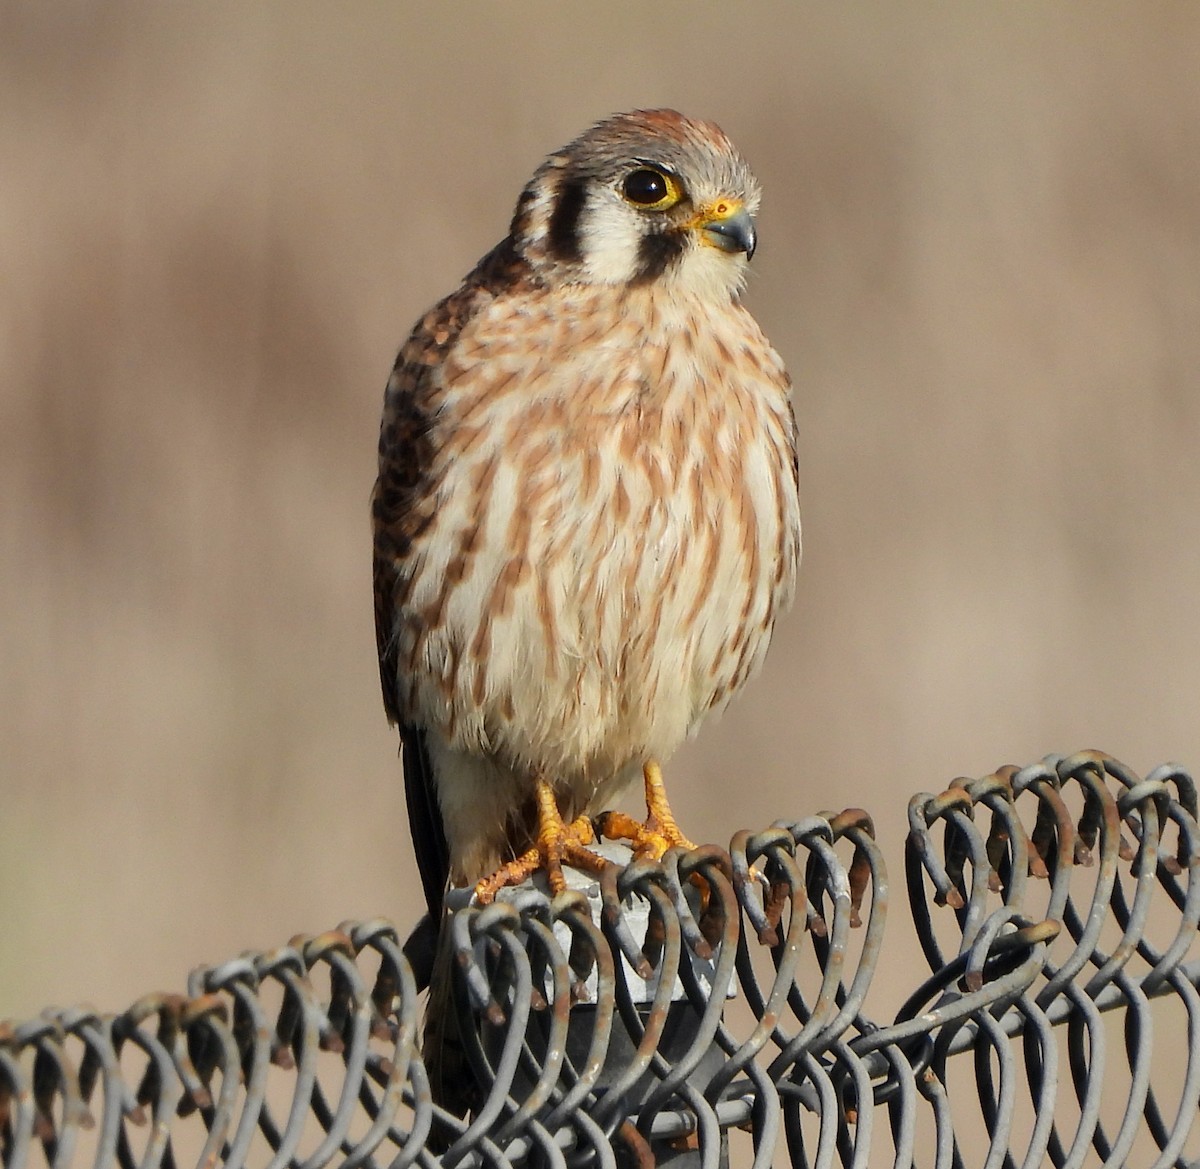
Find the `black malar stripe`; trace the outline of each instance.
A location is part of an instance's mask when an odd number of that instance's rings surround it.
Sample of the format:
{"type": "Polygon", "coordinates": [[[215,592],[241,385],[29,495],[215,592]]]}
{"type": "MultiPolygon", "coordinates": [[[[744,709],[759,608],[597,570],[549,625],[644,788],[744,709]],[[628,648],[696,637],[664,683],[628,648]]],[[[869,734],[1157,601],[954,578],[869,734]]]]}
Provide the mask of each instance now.
{"type": "Polygon", "coordinates": [[[561,262],[578,263],[583,259],[579,225],[586,198],[586,188],[583,179],[566,177],[559,186],[555,195],[555,204],[548,223],[548,247],[552,257],[561,262]]]}

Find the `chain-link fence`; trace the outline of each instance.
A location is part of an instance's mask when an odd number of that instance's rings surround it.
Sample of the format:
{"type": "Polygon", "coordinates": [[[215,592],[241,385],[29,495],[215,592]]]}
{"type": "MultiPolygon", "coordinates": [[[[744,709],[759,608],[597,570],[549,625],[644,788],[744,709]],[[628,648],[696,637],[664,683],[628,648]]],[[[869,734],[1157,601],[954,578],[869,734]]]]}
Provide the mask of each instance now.
{"type": "Polygon", "coordinates": [[[1091,752],[1000,772],[910,800],[904,879],[927,978],[905,962],[897,922],[883,946],[891,890],[870,817],[857,809],[735,835],[728,852],[712,847],[612,868],[594,884],[553,898],[522,888],[492,906],[456,909],[445,935],[450,995],[462,1021],[462,1079],[474,1089],[474,1111],[461,1119],[434,1102],[421,1053],[419,984],[393,925],[367,921],[192,973],[186,994],[150,994],[119,1015],[59,1010],[22,1024],[0,1024],[0,1134],[5,1165],[108,1166],[356,1166],[750,1164],[832,1165],[1190,1165],[1200,1154],[1193,1128],[1200,1096],[1200,966],[1190,954],[1200,913],[1195,785],[1183,770],[1164,765],[1142,780],[1113,758],[1091,752]],[[871,1019],[867,990],[879,980],[908,994],[890,1023],[871,1019]]]}

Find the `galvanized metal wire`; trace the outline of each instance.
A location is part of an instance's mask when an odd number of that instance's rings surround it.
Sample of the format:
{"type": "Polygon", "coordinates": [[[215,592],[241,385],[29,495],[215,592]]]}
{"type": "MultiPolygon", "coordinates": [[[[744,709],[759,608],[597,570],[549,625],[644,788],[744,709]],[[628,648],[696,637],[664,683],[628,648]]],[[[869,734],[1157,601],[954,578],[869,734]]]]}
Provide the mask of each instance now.
{"type": "Polygon", "coordinates": [[[419,1050],[421,997],[395,927],[382,920],[356,923],[192,973],[185,994],[148,994],[120,1014],[55,1009],[27,1022],[0,1024],[0,1151],[5,1165],[157,1169],[187,1165],[372,1169],[443,1166],[734,1164],[987,1166],[1188,1165],[1200,1158],[1200,966],[1193,952],[1200,913],[1196,788],[1188,773],[1168,764],[1142,779],[1112,757],[1086,751],[913,796],[903,872],[924,976],[883,947],[891,887],[870,816],[856,809],[736,834],[728,851],[711,847],[609,869],[590,898],[522,889],[488,907],[462,907],[448,919],[454,984],[481,1103],[464,1119],[435,1105],[419,1050]],[[870,1018],[867,992],[878,978],[909,993],[889,1023],[870,1018]]]}

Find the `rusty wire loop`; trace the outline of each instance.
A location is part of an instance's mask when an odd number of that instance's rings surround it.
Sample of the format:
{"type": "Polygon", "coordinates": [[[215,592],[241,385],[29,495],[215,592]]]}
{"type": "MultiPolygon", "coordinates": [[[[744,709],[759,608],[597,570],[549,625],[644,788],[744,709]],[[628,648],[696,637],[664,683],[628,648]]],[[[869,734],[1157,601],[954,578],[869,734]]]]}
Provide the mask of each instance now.
{"type": "Polygon", "coordinates": [[[192,972],[185,994],[148,994],[118,1015],[53,1009],[26,1023],[0,1023],[0,1147],[6,1167],[178,1169],[188,1165],[288,1169],[486,1166],[773,1165],[782,1148],[795,1166],[886,1164],[1031,1169],[1042,1164],[1184,1166],[1200,1160],[1200,962],[1193,953],[1200,913],[1197,789],[1187,772],[1168,764],[1142,778],[1111,757],[1087,751],[967,781],[910,800],[904,876],[924,978],[905,951],[885,957],[890,885],[871,817],[857,808],[736,834],[727,852],[712,846],[609,868],[590,888],[549,897],[531,887],[505,893],[493,906],[457,909],[447,931],[468,1061],[482,1093],[474,1114],[460,1119],[435,1104],[419,1049],[421,998],[394,927],[382,920],[357,923],[192,972]],[[888,1023],[868,1015],[872,982],[883,968],[899,1009],[888,1023]]]}

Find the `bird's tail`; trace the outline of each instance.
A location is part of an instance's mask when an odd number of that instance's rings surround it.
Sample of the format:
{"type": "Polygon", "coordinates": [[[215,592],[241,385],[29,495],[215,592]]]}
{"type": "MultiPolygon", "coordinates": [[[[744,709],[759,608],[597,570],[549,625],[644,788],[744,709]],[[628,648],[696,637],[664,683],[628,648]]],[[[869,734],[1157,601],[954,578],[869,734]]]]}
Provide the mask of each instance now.
{"type": "MultiPolygon", "coordinates": [[[[455,975],[452,947],[449,942],[449,931],[443,927],[434,962],[425,1013],[422,1041],[422,1056],[427,1070],[433,1102],[463,1119],[480,1103],[481,1092],[473,1072],[463,1041],[453,981],[455,975]]],[[[442,1133],[443,1145],[436,1127],[430,1141],[431,1152],[444,1151],[451,1141],[442,1133]]]]}

